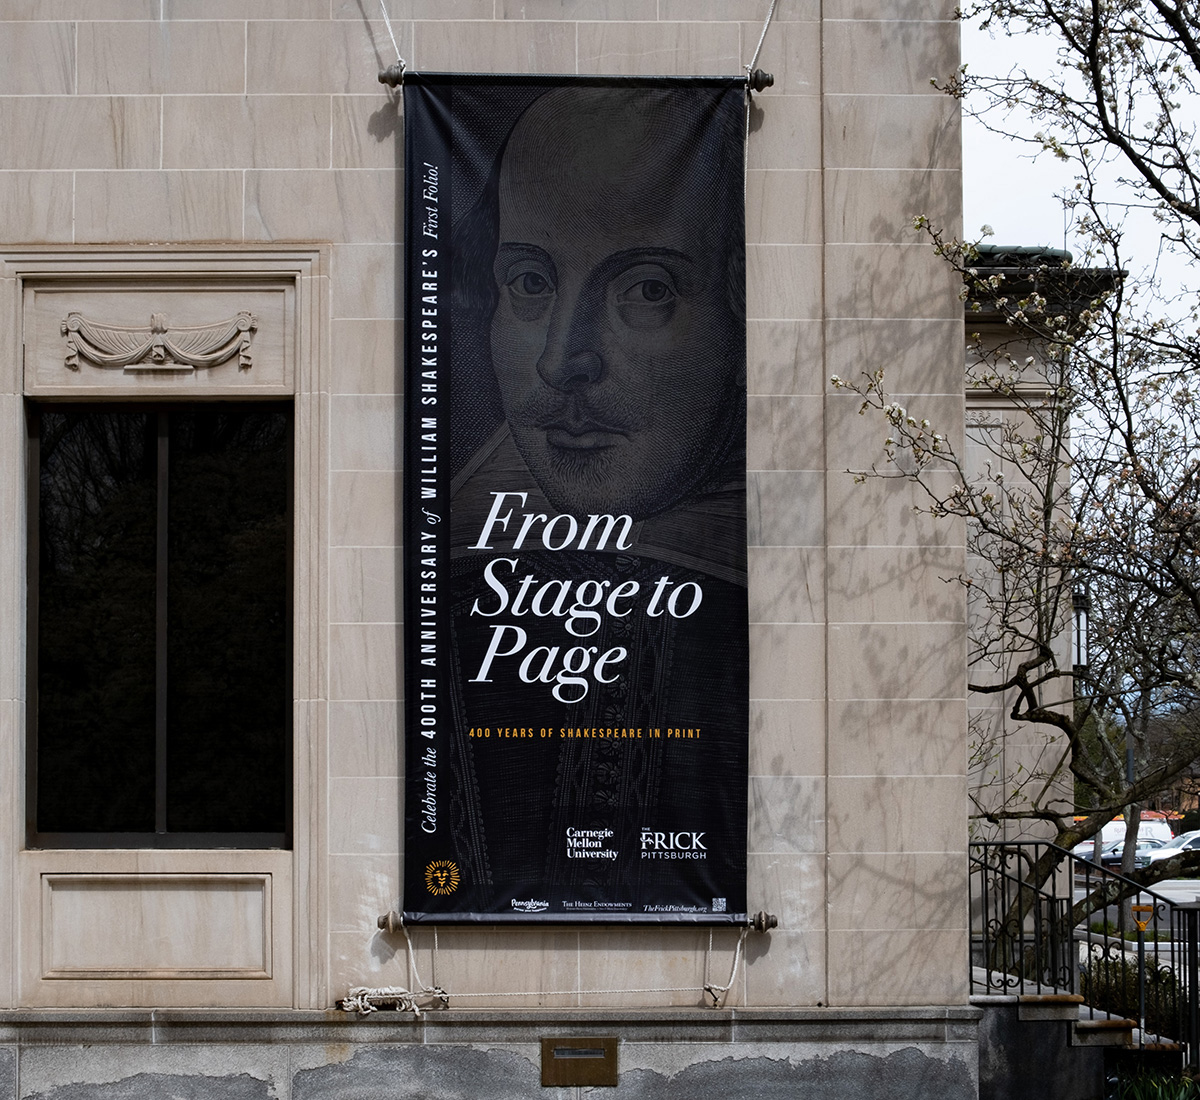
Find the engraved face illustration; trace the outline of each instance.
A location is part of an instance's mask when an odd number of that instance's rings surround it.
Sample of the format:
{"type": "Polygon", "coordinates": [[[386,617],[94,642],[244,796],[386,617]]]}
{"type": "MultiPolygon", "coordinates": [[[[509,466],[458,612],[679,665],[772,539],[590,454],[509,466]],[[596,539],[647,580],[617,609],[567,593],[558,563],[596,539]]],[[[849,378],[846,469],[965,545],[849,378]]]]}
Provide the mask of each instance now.
{"type": "Polygon", "coordinates": [[[726,246],[731,171],[740,190],[740,165],[723,164],[694,140],[703,107],[670,93],[597,96],[587,88],[555,91],[534,102],[512,132],[499,169],[498,240],[492,271],[497,298],[490,329],[491,356],[506,420],[528,468],[555,508],[577,514],[621,513],[643,518],[663,511],[710,485],[740,426],[744,380],[744,328],[733,283],[742,278],[740,254],[732,264],[726,246]]]}

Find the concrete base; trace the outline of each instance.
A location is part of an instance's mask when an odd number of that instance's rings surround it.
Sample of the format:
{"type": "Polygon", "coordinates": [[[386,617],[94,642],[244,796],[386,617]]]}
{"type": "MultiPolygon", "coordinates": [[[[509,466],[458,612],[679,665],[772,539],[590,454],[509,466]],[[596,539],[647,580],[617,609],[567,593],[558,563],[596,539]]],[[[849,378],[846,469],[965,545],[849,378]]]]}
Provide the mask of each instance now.
{"type": "Polygon", "coordinates": [[[1021,1020],[1016,997],[988,999],[979,1028],[979,1100],[1100,1100],[1104,1095],[1105,1051],[1103,1047],[1070,1045],[1070,1023],[1064,1020],[1021,1020]]]}
{"type": "Polygon", "coordinates": [[[361,1018],[338,1012],[242,1013],[185,1011],[0,1013],[0,1100],[129,1100],[165,1096],[186,1100],[434,1100],[485,1096],[495,1100],[535,1097],[557,1100],[595,1095],[600,1100],[689,1100],[706,1095],[726,1100],[862,1100],[976,1100],[978,1095],[976,1029],[979,1011],[965,1007],[923,1009],[778,1011],[774,1010],[428,1012],[417,1018],[384,1011],[361,1018]],[[615,1088],[541,1086],[542,1037],[617,1036],[619,1081],[615,1088]]]}

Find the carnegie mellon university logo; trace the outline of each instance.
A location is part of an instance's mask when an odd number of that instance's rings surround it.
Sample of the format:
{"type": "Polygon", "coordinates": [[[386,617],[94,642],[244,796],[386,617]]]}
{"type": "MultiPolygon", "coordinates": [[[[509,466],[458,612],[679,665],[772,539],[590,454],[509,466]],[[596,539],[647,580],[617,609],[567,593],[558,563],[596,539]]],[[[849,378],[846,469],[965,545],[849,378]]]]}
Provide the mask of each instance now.
{"type": "Polygon", "coordinates": [[[428,864],[425,870],[425,880],[427,888],[432,895],[448,895],[456,890],[461,880],[459,869],[453,861],[445,860],[435,860],[428,864]]]}

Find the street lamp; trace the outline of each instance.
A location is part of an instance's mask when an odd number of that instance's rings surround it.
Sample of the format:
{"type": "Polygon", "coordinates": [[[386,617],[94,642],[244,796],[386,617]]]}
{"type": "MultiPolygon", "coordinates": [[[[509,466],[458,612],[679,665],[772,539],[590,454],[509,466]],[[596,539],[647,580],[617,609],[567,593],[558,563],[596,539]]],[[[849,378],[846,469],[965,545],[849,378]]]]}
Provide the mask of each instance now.
{"type": "Polygon", "coordinates": [[[1089,590],[1086,585],[1073,591],[1072,598],[1074,619],[1073,626],[1073,669],[1078,672],[1086,672],[1089,662],[1089,615],[1091,608],[1091,602],[1089,590]]]}

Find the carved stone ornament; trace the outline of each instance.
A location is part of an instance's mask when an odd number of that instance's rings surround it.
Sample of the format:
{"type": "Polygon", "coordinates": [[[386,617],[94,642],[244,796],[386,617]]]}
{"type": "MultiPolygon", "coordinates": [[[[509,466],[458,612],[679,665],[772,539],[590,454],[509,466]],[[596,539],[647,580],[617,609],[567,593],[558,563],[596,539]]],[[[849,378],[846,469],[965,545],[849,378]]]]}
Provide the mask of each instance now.
{"type": "Polygon", "coordinates": [[[64,366],[79,372],[81,359],[103,369],[122,369],[128,372],[151,371],[189,371],[217,366],[237,357],[240,371],[252,367],[251,344],[258,320],[248,310],[241,310],[235,317],[205,325],[168,327],[165,313],[152,313],[150,325],[142,327],[118,326],[87,319],[77,312],[70,312],[60,326],[68,348],[64,366]]]}

